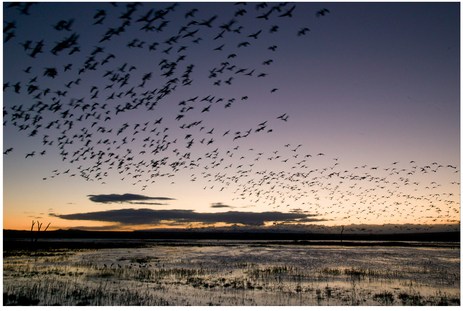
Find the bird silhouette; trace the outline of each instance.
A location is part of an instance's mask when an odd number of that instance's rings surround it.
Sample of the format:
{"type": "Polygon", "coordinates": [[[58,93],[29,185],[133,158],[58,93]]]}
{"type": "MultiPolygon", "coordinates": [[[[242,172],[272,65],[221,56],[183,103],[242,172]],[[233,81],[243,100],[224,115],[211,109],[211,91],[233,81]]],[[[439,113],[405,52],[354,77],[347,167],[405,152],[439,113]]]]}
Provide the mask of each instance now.
{"type": "Polygon", "coordinates": [[[2,153],[5,155],[6,155],[14,150],[13,149],[12,147],[11,147],[7,149],[2,153]]]}
{"type": "Polygon", "coordinates": [[[322,9],[321,9],[316,12],[316,16],[318,17],[323,16],[327,13],[331,13],[330,12],[328,9],[324,8],[322,9]]]}
{"type": "Polygon", "coordinates": [[[288,10],[284,13],[278,16],[281,17],[292,17],[292,13],[294,10],[296,6],[295,4],[291,9],[288,10]]]}
{"type": "Polygon", "coordinates": [[[215,15],[213,16],[207,20],[203,20],[202,22],[198,23],[198,25],[206,26],[210,28],[212,28],[211,23],[219,16],[215,15]]]}

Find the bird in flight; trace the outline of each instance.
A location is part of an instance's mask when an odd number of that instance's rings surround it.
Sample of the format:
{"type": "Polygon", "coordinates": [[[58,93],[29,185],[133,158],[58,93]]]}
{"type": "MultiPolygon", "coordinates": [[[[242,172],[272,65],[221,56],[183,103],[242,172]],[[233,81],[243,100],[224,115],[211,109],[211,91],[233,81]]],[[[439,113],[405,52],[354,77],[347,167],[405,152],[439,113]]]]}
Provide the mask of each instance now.
{"type": "Polygon", "coordinates": [[[328,9],[324,8],[322,9],[321,9],[316,12],[316,16],[318,17],[323,16],[325,16],[326,13],[330,13],[330,11],[328,9]]]}
{"type": "Polygon", "coordinates": [[[310,31],[310,29],[306,27],[305,27],[301,29],[300,29],[297,34],[298,36],[305,35],[306,33],[306,31],[310,31]]]}
{"type": "Polygon", "coordinates": [[[211,23],[219,16],[215,15],[214,16],[207,20],[203,20],[202,22],[197,25],[199,25],[208,26],[206,27],[212,28],[211,23]]]}
{"type": "Polygon", "coordinates": [[[277,117],[277,119],[280,119],[284,121],[287,121],[288,117],[289,116],[285,113],[282,115],[277,117]]]}
{"type": "Polygon", "coordinates": [[[3,154],[7,155],[9,153],[14,150],[12,149],[14,148],[9,147],[11,148],[9,148],[6,150],[5,150],[3,154]]]}
{"type": "Polygon", "coordinates": [[[296,6],[295,4],[291,9],[288,10],[284,13],[278,16],[280,17],[284,17],[289,16],[287,17],[292,17],[292,13],[296,6]]]}

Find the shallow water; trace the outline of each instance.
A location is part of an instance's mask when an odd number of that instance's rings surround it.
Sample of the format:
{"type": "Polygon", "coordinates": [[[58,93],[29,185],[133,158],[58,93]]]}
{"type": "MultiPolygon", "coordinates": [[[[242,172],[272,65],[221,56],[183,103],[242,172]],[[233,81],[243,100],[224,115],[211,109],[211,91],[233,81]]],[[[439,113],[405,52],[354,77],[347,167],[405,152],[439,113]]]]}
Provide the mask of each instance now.
{"type": "MultiPolygon", "coordinates": [[[[46,284],[50,290],[55,286],[61,288],[72,287],[75,292],[82,293],[81,285],[93,290],[82,297],[76,294],[74,298],[55,302],[59,304],[112,305],[285,305],[436,305],[441,304],[460,305],[460,249],[422,247],[362,247],[289,245],[269,245],[254,243],[231,243],[227,245],[210,242],[207,247],[196,244],[178,246],[160,245],[144,248],[124,248],[82,252],[51,262],[44,259],[4,259],[4,293],[13,293],[15,286],[26,290],[36,283],[46,284]],[[94,294],[104,285],[105,291],[94,294]]],[[[41,293],[39,306],[52,304],[50,299],[41,293]]]]}

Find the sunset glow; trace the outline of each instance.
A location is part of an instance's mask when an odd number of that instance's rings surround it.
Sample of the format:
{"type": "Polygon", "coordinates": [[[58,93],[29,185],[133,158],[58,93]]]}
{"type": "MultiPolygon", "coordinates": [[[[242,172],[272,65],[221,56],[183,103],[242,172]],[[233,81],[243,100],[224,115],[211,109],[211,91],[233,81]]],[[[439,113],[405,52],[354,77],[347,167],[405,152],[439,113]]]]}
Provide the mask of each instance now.
{"type": "Polygon", "coordinates": [[[51,224],[48,230],[68,229],[122,231],[176,228],[230,230],[260,229],[336,232],[344,225],[348,232],[459,231],[460,225],[460,3],[287,3],[245,4],[224,2],[142,2],[138,4],[93,2],[40,2],[21,9],[3,4],[4,36],[3,55],[3,229],[30,230],[32,220],[51,224]]]}

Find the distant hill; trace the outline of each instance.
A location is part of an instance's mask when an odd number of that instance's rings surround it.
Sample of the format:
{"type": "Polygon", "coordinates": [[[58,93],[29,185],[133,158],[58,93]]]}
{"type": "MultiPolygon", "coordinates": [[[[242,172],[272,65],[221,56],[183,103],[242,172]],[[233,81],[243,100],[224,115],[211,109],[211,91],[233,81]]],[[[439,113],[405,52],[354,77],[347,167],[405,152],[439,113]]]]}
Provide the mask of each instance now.
{"type": "MultiPolygon", "coordinates": [[[[118,231],[103,231],[63,230],[59,230],[42,232],[34,232],[34,237],[39,237],[39,239],[153,239],[170,240],[174,239],[197,240],[205,239],[212,240],[290,240],[309,241],[324,240],[341,241],[341,234],[318,234],[295,232],[281,232],[271,231],[267,232],[259,231],[192,231],[179,229],[177,230],[161,230],[139,231],[126,232],[118,231]]],[[[346,241],[350,240],[359,241],[399,241],[440,242],[460,242],[460,232],[434,232],[430,233],[414,233],[380,234],[361,233],[353,234],[343,234],[342,240],[346,241]]],[[[3,239],[30,239],[32,235],[30,231],[22,230],[9,230],[3,229],[3,239]]]]}

